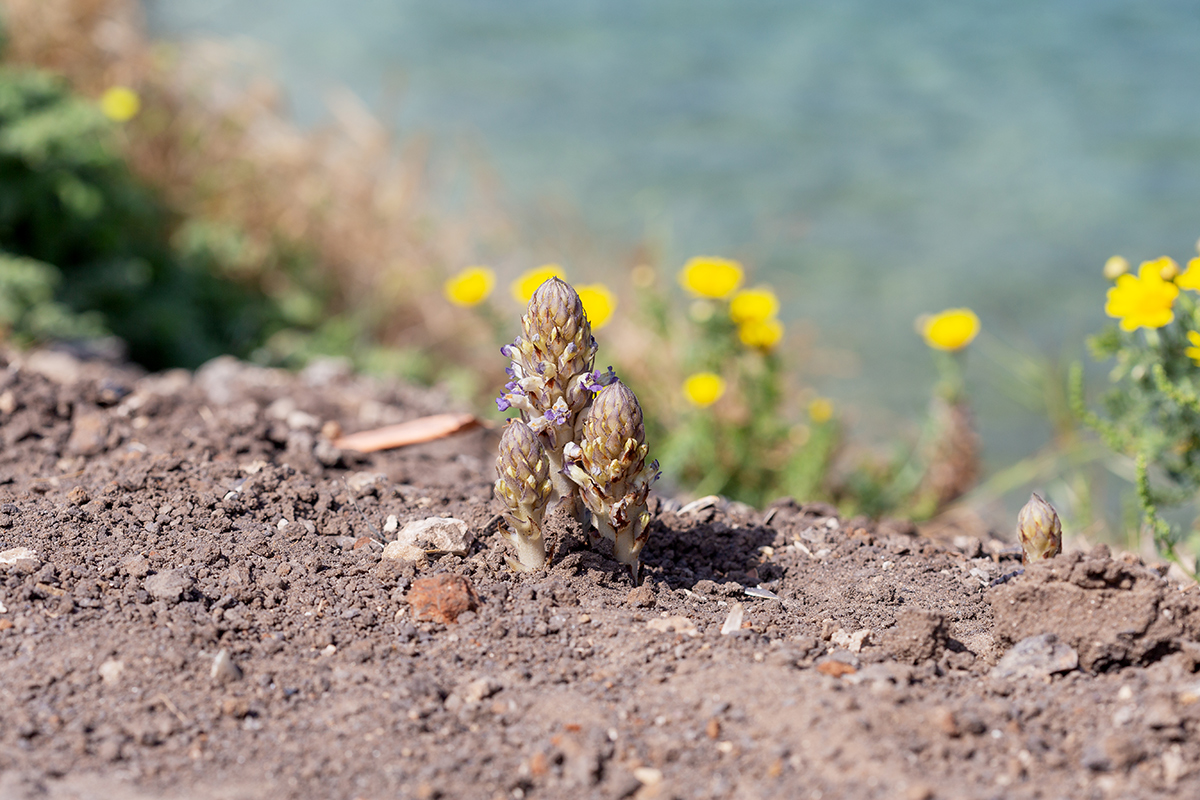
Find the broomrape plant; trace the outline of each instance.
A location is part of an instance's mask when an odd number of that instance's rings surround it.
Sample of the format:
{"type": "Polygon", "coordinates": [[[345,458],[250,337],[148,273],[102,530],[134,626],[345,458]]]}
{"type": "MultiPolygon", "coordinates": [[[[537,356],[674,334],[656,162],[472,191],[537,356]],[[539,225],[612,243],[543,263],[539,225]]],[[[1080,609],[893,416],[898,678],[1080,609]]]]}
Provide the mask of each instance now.
{"type": "MultiPolygon", "coordinates": [[[[645,543],[650,519],[646,504],[649,487],[657,477],[657,462],[647,465],[642,411],[632,391],[609,370],[603,374],[593,370],[597,346],[580,294],[554,273],[531,294],[519,337],[500,351],[511,360],[508,382],[496,403],[501,411],[518,408],[522,418],[511,422],[502,437],[497,465],[496,493],[505,506],[510,539],[518,553],[514,568],[529,570],[543,566],[546,559],[542,523],[547,508],[561,504],[612,542],[617,559],[627,565],[637,582],[640,551],[645,543]]],[[[601,296],[605,319],[615,306],[615,298],[601,296]]]]}

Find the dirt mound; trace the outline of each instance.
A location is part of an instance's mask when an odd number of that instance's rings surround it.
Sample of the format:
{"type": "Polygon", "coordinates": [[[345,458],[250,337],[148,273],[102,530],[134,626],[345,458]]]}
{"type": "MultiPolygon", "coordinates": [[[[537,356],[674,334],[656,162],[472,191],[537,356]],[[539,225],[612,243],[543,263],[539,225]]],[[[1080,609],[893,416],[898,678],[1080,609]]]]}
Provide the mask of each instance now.
{"type": "Polygon", "coordinates": [[[989,597],[995,616],[995,637],[1004,647],[1031,636],[1050,632],[1077,651],[1081,667],[1091,671],[1110,670],[1129,665],[1147,665],[1180,650],[1200,659],[1200,596],[1194,591],[1183,591],[1158,573],[1139,564],[1111,559],[1108,548],[1102,545],[1086,555],[1077,551],[1030,565],[1022,579],[993,588],[989,597]]]}
{"type": "Polygon", "coordinates": [[[1193,673],[1197,591],[1171,586],[1150,569],[1096,555],[1067,555],[989,589],[1020,566],[1010,546],[964,537],[956,548],[921,539],[910,526],[841,519],[828,505],[782,501],[762,512],[714,497],[687,504],[657,497],[642,586],[568,519],[552,520],[553,562],[541,573],[515,574],[507,567],[492,496],[494,434],[480,429],[442,441],[366,456],[335,449],[335,435],[448,410],[438,394],[362,379],[329,362],[295,376],[219,359],[198,372],[155,375],[43,353],[0,362],[0,798],[495,797],[1126,797],[1191,796],[1200,791],[1200,676],[1193,673]],[[415,561],[382,558],[385,543],[430,517],[467,532],[458,554],[420,551],[415,561]],[[995,668],[1015,642],[1050,633],[1019,649],[1016,668],[995,668]]]}

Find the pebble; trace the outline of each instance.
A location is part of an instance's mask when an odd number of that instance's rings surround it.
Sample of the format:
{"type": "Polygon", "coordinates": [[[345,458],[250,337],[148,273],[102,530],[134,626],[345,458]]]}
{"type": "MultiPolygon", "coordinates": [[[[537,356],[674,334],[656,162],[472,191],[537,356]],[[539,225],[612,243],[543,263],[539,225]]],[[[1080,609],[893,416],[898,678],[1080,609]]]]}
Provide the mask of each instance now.
{"type": "Polygon", "coordinates": [[[98,454],[104,450],[109,431],[109,425],[106,415],[98,411],[89,411],[78,413],[73,420],[71,433],[66,446],[67,452],[73,455],[89,456],[98,454]]]}
{"type": "Polygon", "coordinates": [[[464,576],[448,573],[418,579],[413,582],[407,598],[411,608],[414,620],[439,622],[448,624],[456,622],[460,614],[468,610],[473,611],[478,608],[479,600],[473,585],[469,579],[464,576]]]}
{"type": "Polygon", "coordinates": [[[1052,674],[1071,671],[1077,668],[1079,663],[1078,654],[1074,649],[1058,640],[1054,633],[1047,633],[1036,636],[1027,637],[1016,644],[991,671],[991,677],[1005,679],[1028,678],[1048,679],[1052,674]]]}
{"type": "Polygon", "coordinates": [[[673,632],[691,637],[697,637],[701,635],[695,622],[684,616],[671,616],[664,618],[656,618],[649,620],[646,624],[649,629],[662,633],[673,632]]]}
{"type": "Polygon", "coordinates": [[[721,628],[720,634],[723,636],[729,635],[737,631],[741,630],[744,613],[744,606],[740,603],[734,603],[730,608],[730,610],[721,628]]]}
{"type": "Polygon", "coordinates": [[[178,568],[160,572],[146,578],[143,583],[143,587],[151,597],[168,602],[176,602],[192,588],[193,581],[190,575],[183,569],[178,568]]]}
{"type": "Polygon", "coordinates": [[[410,561],[424,560],[429,553],[449,553],[455,555],[466,555],[475,538],[464,521],[447,517],[431,517],[421,520],[410,522],[401,529],[396,540],[387,544],[382,555],[382,559],[396,559],[410,561]]]}
{"type": "Polygon", "coordinates": [[[225,683],[240,680],[243,675],[241,668],[234,663],[227,649],[222,648],[218,653],[213,661],[210,673],[212,679],[220,683],[225,683]]]}
{"type": "Polygon", "coordinates": [[[25,547],[14,547],[0,553],[0,566],[12,566],[18,564],[18,562],[27,562],[24,566],[32,570],[41,565],[41,562],[36,552],[29,548],[25,547]]]}
{"type": "Polygon", "coordinates": [[[834,644],[856,654],[860,652],[872,634],[872,630],[864,628],[851,634],[840,628],[832,634],[830,640],[834,644]]]}
{"type": "Polygon", "coordinates": [[[104,683],[110,685],[115,685],[119,682],[126,665],[121,661],[112,659],[108,659],[102,663],[98,669],[98,672],[104,683]]]}

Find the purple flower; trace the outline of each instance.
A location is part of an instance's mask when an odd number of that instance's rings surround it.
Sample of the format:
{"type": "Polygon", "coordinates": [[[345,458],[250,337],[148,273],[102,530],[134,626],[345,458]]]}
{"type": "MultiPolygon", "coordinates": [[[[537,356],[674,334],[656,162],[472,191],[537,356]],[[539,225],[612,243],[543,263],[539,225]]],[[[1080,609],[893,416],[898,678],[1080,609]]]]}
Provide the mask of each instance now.
{"type": "Polygon", "coordinates": [[[500,350],[501,354],[508,358],[513,359],[515,358],[515,347],[516,341],[512,344],[507,344],[501,347],[500,350]]]}
{"type": "Polygon", "coordinates": [[[519,383],[515,381],[511,381],[506,383],[504,388],[507,393],[512,394],[519,392],[521,388],[519,383]]]}
{"type": "Polygon", "coordinates": [[[567,410],[564,408],[560,408],[552,407],[546,411],[544,416],[550,421],[556,425],[562,425],[566,423],[567,419],[567,410]]]}
{"type": "Polygon", "coordinates": [[[596,372],[596,381],[602,386],[606,386],[615,383],[618,379],[613,367],[610,365],[604,373],[596,372]]]}
{"type": "Polygon", "coordinates": [[[496,403],[498,407],[498,410],[502,412],[507,410],[512,407],[511,403],[509,401],[509,395],[502,395],[496,398],[496,403]]]}

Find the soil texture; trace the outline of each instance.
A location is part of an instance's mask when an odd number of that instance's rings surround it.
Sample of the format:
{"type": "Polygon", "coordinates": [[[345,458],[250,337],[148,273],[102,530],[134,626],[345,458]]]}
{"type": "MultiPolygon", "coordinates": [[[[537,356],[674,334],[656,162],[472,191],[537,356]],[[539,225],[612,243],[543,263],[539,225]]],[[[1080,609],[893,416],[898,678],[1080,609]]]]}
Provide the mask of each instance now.
{"type": "Polygon", "coordinates": [[[326,361],[294,375],[219,358],[198,371],[158,374],[44,351],[0,357],[0,799],[30,798],[603,798],[1117,798],[1200,797],[1200,591],[1166,580],[1164,571],[1099,547],[1021,569],[1019,550],[1001,539],[923,538],[910,523],[839,518],[829,505],[783,500],[762,511],[713,497],[686,503],[658,496],[640,586],[571,519],[551,518],[552,563],[543,571],[521,575],[509,569],[492,492],[496,432],[480,428],[432,443],[367,455],[336,450],[336,436],[449,410],[438,393],[368,380],[326,361]]]}

